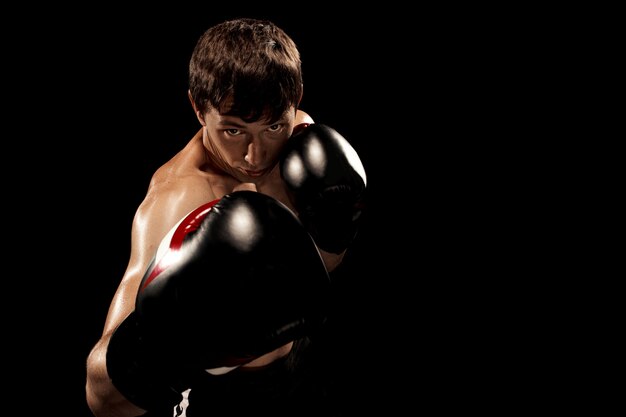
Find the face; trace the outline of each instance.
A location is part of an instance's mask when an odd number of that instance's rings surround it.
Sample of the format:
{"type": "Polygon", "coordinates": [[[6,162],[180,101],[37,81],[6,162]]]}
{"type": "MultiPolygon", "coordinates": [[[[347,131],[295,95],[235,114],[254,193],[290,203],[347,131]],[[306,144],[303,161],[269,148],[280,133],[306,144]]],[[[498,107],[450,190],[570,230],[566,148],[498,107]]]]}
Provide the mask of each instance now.
{"type": "Polygon", "coordinates": [[[238,117],[219,114],[216,109],[212,109],[201,118],[201,122],[206,130],[205,145],[221,168],[242,182],[256,182],[268,175],[277,164],[282,148],[293,132],[296,111],[293,106],[277,121],[271,124],[266,120],[247,123],[238,117]]]}

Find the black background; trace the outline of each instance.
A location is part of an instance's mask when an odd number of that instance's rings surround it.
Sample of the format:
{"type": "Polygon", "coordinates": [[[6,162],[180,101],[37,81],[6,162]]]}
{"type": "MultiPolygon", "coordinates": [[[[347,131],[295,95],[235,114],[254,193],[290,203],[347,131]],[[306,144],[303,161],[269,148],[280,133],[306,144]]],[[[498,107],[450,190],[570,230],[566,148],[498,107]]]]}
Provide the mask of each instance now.
{"type": "Polygon", "coordinates": [[[245,16],[271,19],[291,35],[300,48],[304,74],[304,98],[300,106],[318,121],[334,127],[350,140],[363,160],[368,176],[368,207],[361,232],[336,278],[339,297],[335,331],[336,353],[347,395],[358,410],[401,407],[484,410],[504,371],[492,363],[508,340],[492,343],[492,305],[502,303],[486,295],[494,291],[492,276],[499,271],[505,251],[499,245],[503,232],[491,223],[509,201],[487,195],[502,184],[491,169],[504,163],[489,155],[509,149],[494,141],[507,117],[502,96],[520,87],[502,87],[509,65],[501,36],[507,15],[498,23],[465,19],[465,10],[363,9],[340,13],[333,8],[278,11],[263,8],[198,6],[191,8],[153,8],[139,12],[111,8],[38,10],[37,17],[27,13],[5,17],[19,20],[17,33],[7,34],[6,86],[16,97],[6,119],[18,128],[17,149],[7,148],[7,160],[21,168],[8,170],[6,189],[14,196],[6,206],[20,243],[15,245],[19,263],[17,308],[20,320],[12,325],[18,353],[29,353],[20,363],[16,384],[27,408],[42,406],[53,414],[90,417],[85,400],[85,360],[102,329],[108,306],[128,260],[131,219],[147,188],[151,174],[187,142],[199,127],[187,98],[187,64],[196,40],[207,27],[227,18],[245,16]]]}

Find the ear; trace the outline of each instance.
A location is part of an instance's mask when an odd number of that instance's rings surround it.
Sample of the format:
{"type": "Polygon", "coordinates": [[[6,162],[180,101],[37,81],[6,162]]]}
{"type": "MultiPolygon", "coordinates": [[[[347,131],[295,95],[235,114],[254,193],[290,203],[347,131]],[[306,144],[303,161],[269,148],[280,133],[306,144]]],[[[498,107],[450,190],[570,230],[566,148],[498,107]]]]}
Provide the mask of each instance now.
{"type": "Polygon", "coordinates": [[[192,97],[190,90],[188,90],[188,97],[189,99],[195,114],[198,120],[202,126],[206,126],[206,124],[201,113],[198,109],[192,97]]]}

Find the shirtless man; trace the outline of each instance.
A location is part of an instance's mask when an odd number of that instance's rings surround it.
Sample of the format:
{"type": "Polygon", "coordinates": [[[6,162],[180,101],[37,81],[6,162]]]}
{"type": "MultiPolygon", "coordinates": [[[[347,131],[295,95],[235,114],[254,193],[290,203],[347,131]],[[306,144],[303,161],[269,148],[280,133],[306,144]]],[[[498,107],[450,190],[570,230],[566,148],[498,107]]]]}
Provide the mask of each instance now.
{"type": "MultiPolygon", "coordinates": [[[[139,287],[150,268],[160,247],[172,243],[171,232],[185,222],[186,216],[208,203],[222,200],[240,191],[259,193],[279,201],[297,216],[315,242],[319,257],[328,272],[333,271],[340,263],[357,230],[366,184],[363,166],[348,142],[331,128],[314,123],[312,117],[298,108],[303,90],[300,56],[293,40],[272,22],[249,19],[235,19],[213,26],[201,36],[192,54],[189,69],[189,98],[201,127],[188,144],[154,173],[144,200],[139,206],[133,219],[129,262],[110,306],[101,338],[90,352],[87,363],[86,400],[96,417],[152,415],[187,415],[194,402],[202,402],[198,394],[192,401],[188,391],[164,410],[150,409],[150,399],[137,401],[129,382],[117,383],[110,374],[113,367],[118,368],[134,362],[132,358],[117,359],[127,350],[118,347],[115,355],[107,351],[117,328],[135,311],[139,287]]],[[[298,340],[285,340],[272,350],[251,356],[248,361],[231,367],[224,363],[224,375],[213,375],[216,381],[232,378],[246,369],[258,369],[260,373],[279,360],[304,350],[308,343],[298,344],[298,340]]],[[[228,401],[251,393],[231,388],[220,392],[219,400],[228,401]]],[[[293,395],[293,390],[287,390],[280,398],[293,395]]],[[[288,228],[283,223],[271,227],[288,228]]],[[[211,387],[205,391],[216,390],[212,380],[211,387]]],[[[206,402],[215,404],[215,396],[206,402]]]]}

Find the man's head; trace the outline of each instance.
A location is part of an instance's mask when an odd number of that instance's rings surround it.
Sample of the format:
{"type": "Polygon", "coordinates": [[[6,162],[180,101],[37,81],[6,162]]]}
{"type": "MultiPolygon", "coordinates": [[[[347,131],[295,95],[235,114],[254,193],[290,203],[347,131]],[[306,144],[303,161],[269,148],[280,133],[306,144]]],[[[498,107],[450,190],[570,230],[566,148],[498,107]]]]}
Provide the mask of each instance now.
{"type": "Polygon", "coordinates": [[[273,171],[285,142],[289,139],[297,120],[296,111],[302,96],[302,72],[299,52],[293,40],[272,22],[252,19],[237,19],[224,22],[210,28],[199,39],[191,57],[189,69],[189,96],[198,119],[205,129],[205,144],[215,163],[223,170],[243,182],[257,182],[273,171]]]}
{"type": "Polygon", "coordinates": [[[270,21],[243,18],[223,22],[210,28],[200,37],[192,54],[189,67],[189,93],[199,117],[212,109],[223,115],[236,116],[248,123],[264,119],[271,124],[280,118],[291,108],[297,108],[302,95],[302,77],[300,55],[295,43],[285,32],[270,21]]]}

